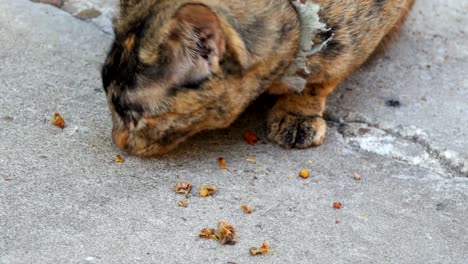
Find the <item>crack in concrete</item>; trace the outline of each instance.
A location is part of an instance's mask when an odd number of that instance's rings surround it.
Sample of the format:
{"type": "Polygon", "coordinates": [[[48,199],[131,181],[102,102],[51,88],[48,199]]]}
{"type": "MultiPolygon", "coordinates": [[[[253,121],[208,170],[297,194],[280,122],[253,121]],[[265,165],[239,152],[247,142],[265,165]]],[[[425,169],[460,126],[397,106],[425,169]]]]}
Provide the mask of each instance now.
{"type": "MultiPolygon", "coordinates": [[[[387,128],[377,123],[368,122],[364,120],[348,120],[344,121],[332,116],[327,116],[327,121],[331,122],[339,126],[348,126],[351,124],[360,124],[365,125],[370,128],[381,130],[389,135],[400,139],[409,141],[419,146],[431,157],[436,160],[445,173],[451,177],[468,177],[468,172],[466,166],[463,161],[458,161],[453,158],[448,157],[452,152],[448,150],[447,151],[443,151],[432,146],[424,134],[419,134],[415,133],[412,135],[406,135],[397,129],[395,128],[387,128]]],[[[412,164],[406,160],[400,158],[392,157],[392,158],[409,164],[427,168],[427,167],[420,164],[412,164]]],[[[338,133],[345,139],[350,137],[341,129],[337,129],[338,133]]],[[[351,144],[345,140],[350,146],[363,150],[362,147],[351,144]]],[[[437,173],[433,168],[428,168],[437,173]]],[[[422,131],[422,129],[415,128],[417,130],[422,131]]],[[[403,126],[402,129],[406,129],[403,126]]]]}

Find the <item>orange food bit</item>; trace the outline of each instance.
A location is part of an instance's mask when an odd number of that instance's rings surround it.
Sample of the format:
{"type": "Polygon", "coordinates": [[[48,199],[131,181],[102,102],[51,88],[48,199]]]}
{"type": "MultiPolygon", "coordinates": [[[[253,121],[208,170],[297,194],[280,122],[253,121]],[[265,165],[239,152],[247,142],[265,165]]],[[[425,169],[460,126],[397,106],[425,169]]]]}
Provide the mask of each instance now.
{"type": "Polygon", "coordinates": [[[256,144],[258,141],[258,137],[252,132],[248,130],[247,129],[244,133],[244,140],[245,140],[247,144],[252,145],[256,144]]]}
{"type": "Polygon", "coordinates": [[[218,239],[215,235],[216,230],[214,229],[202,229],[199,233],[199,237],[209,239],[213,239],[217,240],[218,239]]]}
{"type": "Polygon", "coordinates": [[[230,224],[225,221],[220,221],[218,224],[218,228],[216,231],[216,236],[219,240],[222,245],[235,245],[237,242],[237,233],[235,228],[230,224]]]}
{"type": "Polygon", "coordinates": [[[115,162],[120,164],[125,162],[125,159],[120,155],[116,155],[115,158],[115,162]]]}
{"type": "Polygon", "coordinates": [[[243,212],[247,214],[251,214],[253,212],[253,208],[245,204],[242,204],[244,205],[240,205],[242,206],[240,207],[243,212]]]}
{"type": "Polygon", "coordinates": [[[252,163],[253,163],[257,162],[256,161],[255,157],[249,157],[245,160],[252,163]]]}
{"type": "Polygon", "coordinates": [[[202,238],[218,240],[222,245],[235,245],[237,242],[237,233],[235,228],[230,224],[223,220],[218,223],[218,226],[216,230],[214,229],[203,229],[199,232],[199,236],[202,238]]]}
{"type": "Polygon", "coordinates": [[[216,186],[212,185],[206,185],[201,187],[200,188],[199,193],[201,197],[207,197],[213,195],[217,190],[216,186]]]}
{"type": "Polygon", "coordinates": [[[184,208],[188,207],[189,200],[188,199],[184,199],[182,200],[177,202],[177,204],[179,207],[183,207],[184,208]]]}
{"type": "Polygon", "coordinates": [[[221,169],[227,170],[228,166],[227,168],[227,164],[225,158],[221,157],[222,158],[218,158],[218,162],[221,169]]]}
{"type": "Polygon", "coordinates": [[[342,207],[342,203],[338,202],[334,202],[333,204],[333,208],[336,209],[341,209],[342,207]]]}
{"type": "Polygon", "coordinates": [[[250,250],[250,254],[253,256],[258,255],[265,255],[269,252],[271,252],[270,247],[270,246],[267,242],[263,242],[262,246],[259,248],[252,247],[250,250]]]}
{"type": "Polygon", "coordinates": [[[304,169],[300,171],[299,175],[300,177],[305,179],[309,178],[310,174],[309,170],[305,169],[304,169]]]}
{"type": "Polygon", "coordinates": [[[51,121],[52,124],[62,129],[64,129],[65,125],[65,121],[61,115],[57,112],[56,113],[55,111],[54,116],[51,121]]]}
{"type": "Polygon", "coordinates": [[[190,182],[183,181],[179,181],[176,185],[173,186],[173,190],[177,193],[186,195],[190,192],[192,187],[192,183],[190,182]]]}

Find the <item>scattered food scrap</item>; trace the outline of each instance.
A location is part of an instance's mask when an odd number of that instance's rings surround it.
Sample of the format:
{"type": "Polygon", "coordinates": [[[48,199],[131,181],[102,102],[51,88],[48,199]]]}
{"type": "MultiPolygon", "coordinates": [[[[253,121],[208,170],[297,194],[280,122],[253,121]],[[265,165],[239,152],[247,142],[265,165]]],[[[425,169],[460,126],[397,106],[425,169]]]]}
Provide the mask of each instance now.
{"type": "Polygon", "coordinates": [[[309,159],[308,164],[313,165],[313,161],[311,159],[310,161],[309,159]]]}
{"type": "Polygon", "coordinates": [[[177,204],[179,207],[183,207],[184,208],[188,207],[189,200],[188,199],[184,199],[182,200],[177,202],[177,204]]]}
{"type": "Polygon", "coordinates": [[[243,212],[247,214],[251,214],[253,212],[253,208],[245,204],[242,204],[244,205],[240,205],[242,206],[240,207],[243,212]]]}
{"type": "Polygon", "coordinates": [[[213,239],[218,240],[218,237],[215,236],[216,230],[214,229],[202,229],[199,233],[199,237],[207,239],[213,239]]]}
{"type": "Polygon", "coordinates": [[[231,225],[225,221],[220,221],[218,224],[218,228],[216,231],[216,235],[219,239],[220,243],[223,245],[235,245],[237,242],[237,233],[235,228],[231,225]]]}
{"type": "Polygon", "coordinates": [[[304,169],[300,171],[299,175],[300,177],[305,179],[309,178],[310,174],[309,170],[305,169],[304,169]]]}
{"type": "Polygon", "coordinates": [[[249,157],[245,160],[252,163],[255,163],[256,161],[257,160],[253,157],[249,157]]]}
{"type": "Polygon", "coordinates": [[[225,221],[223,220],[218,223],[218,226],[216,230],[214,229],[202,229],[199,234],[200,238],[213,239],[217,240],[223,245],[235,245],[237,242],[237,233],[235,228],[231,225],[225,221]]]}
{"type": "Polygon", "coordinates": [[[115,158],[115,162],[121,164],[125,162],[125,159],[120,155],[116,155],[115,158]]]}
{"type": "Polygon", "coordinates": [[[362,178],[358,173],[354,173],[354,178],[356,181],[360,181],[362,178]]]}
{"type": "Polygon", "coordinates": [[[57,112],[56,113],[55,111],[54,116],[51,121],[52,124],[62,129],[64,129],[65,125],[65,122],[62,116],[57,112]]]}
{"type": "Polygon", "coordinates": [[[221,157],[222,158],[218,158],[218,162],[221,169],[226,170],[227,170],[228,166],[227,168],[227,164],[225,158],[221,157]]]}
{"type": "Polygon", "coordinates": [[[250,253],[252,256],[259,255],[265,255],[269,252],[271,252],[270,246],[267,242],[263,242],[262,246],[260,248],[256,248],[254,247],[250,248],[250,253]]]}
{"type": "Polygon", "coordinates": [[[216,193],[217,189],[216,186],[212,185],[205,185],[201,187],[200,188],[199,193],[201,197],[207,197],[212,195],[216,193]]]}
{"type": "Polygon", "coordinates": [[[183,181],[179,181],[173,188],[173,190],[177,193],[186,195],[191,192],[192,187],[192,183],[190,182],[183,181]]]}
{"type": "Polygon", "coordinates": [[[251,145],[255,145],[258,141],[258,137],[252,132],[248,130],[247,129],[244,133],[244,140],[245,140],[247,144],[251,145]]]}
{"type": "Polygon", "coordinates": [[[334,202],[333,204],[333,208],[336,209],[341,209],[342,207],[342,203],[338,202],[334,202]]]}

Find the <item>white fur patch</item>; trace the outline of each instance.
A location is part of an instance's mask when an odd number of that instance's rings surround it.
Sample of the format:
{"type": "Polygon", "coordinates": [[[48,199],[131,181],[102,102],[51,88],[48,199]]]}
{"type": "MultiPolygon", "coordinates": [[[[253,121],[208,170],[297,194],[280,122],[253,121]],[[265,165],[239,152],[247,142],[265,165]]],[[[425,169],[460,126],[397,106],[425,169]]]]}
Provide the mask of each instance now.
{"type": "Polygon", "coordinates": [[[294,5],[298,12],[301,25],[301,34],[299,51],[295,60],[287,70],[282,79],[282,81],[288,85],[290,89],[299,93],[303,91],[307,82],[304,78],[297,76],[297,72],[301,70],[306,74],[310,74],[312,73],[309,67],[307,57],[319,52],[331,41],[334,36],[333,35],[328,39],[321,43],[314,43],[312,40],[315,34],[321,32],[325,32],[330,30],[325,23],[321,22],[319,17],[320,5],[314,3],[310,0],[306,0],[306,3],[303,3],[299,0],[291,0],[291,3],[294,5]]]}

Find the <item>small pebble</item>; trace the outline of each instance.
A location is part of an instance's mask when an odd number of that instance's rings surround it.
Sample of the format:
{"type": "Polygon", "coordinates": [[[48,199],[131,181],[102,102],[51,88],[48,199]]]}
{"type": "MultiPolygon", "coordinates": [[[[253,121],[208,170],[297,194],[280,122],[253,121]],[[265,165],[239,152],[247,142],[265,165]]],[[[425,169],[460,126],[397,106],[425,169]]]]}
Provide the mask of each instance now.
{"type": "Polygon", "coordinates": [[[6,122],[7,122],[7,123],[15,121],[14,120],[14,118],[10,116],[5,116],[1,119],[6,122]]]}
{"type": "Polygon", "coordinates": [[[76,17],[82,20],[87,20],[95,18],[100,16],[101,14],[101,12],[93,8],[89,9],[87,9],[79,12],[79,13],[75,15],[76,17]]]}

